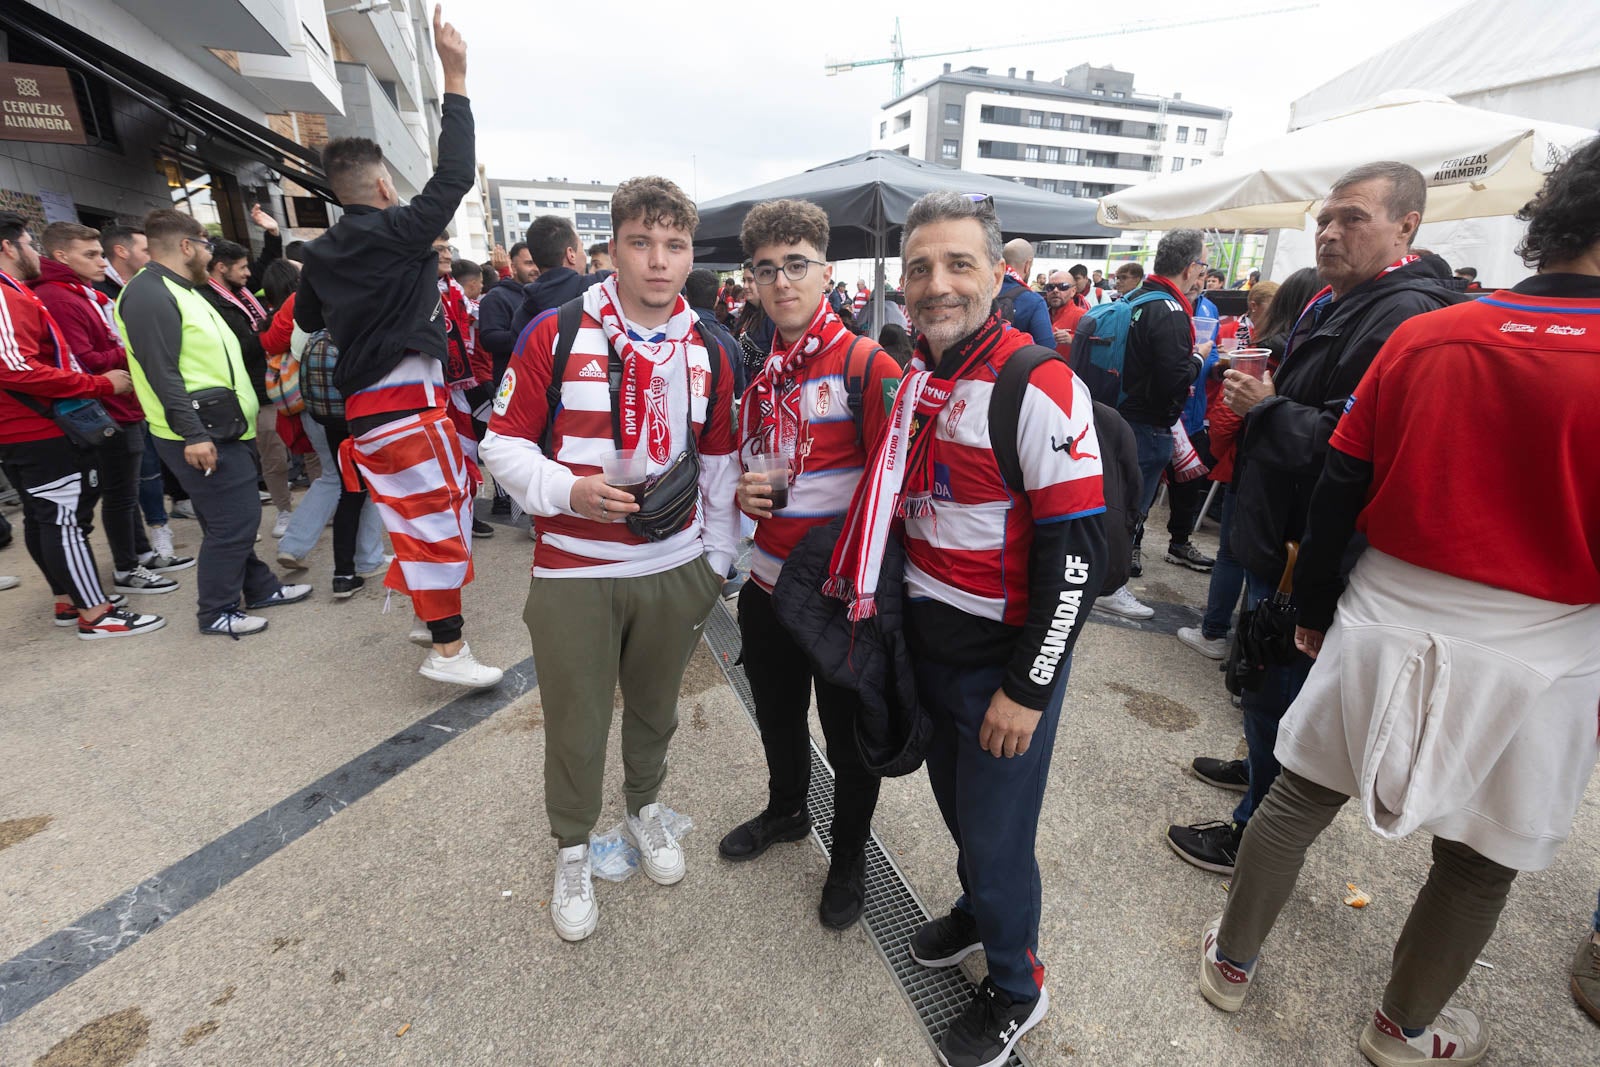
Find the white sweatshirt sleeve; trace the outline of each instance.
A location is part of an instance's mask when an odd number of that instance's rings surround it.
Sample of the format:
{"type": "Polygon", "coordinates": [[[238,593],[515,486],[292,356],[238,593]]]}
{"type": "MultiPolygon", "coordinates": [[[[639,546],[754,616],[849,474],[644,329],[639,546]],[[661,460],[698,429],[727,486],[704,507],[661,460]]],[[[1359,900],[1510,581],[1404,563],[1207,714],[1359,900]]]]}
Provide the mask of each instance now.
{"type": "Polygon", "coordinates": [[[699,482],[702,512],[702,540],[709,564],[718,575],[726,575],[737,553],[739,538],[739,517],[736,505],[736,491],[741,469],[738,453],[724,455],[702,455],[699,482]]]}
{"type": "MultiPolygon", "coordinates": [[[[567,467],[545,456],[537,442],[518,436],[502,436],[490,429],[479,444],[479,456],[500,487],[527,513],[546,517],[558,514],[576,516],[571,507],[572,487],[579,478],[567,467]]],[[[702,471],[702,487],[706,479],[702,471]]]]}

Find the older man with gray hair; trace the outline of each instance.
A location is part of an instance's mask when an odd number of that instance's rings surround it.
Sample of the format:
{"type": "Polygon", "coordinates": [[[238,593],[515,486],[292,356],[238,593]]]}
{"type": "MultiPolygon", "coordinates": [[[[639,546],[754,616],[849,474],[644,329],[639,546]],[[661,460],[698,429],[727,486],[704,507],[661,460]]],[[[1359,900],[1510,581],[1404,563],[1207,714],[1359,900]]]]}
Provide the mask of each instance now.
{"type": "Polygon", "coordinates": [[[1033,846],[1073,648],[1105,573],[1101,450],[1088,391],[1057,354],[1003,323],[994,301],[1007,271],[992,199],[978,194],[931,193],[914,203],[905,222],[902,248],[907,309],[922,340],[845,522],[831,582],[852,602],[851,617],[870,616],[889,524],[870,521],[871,515],[904,514],[906,632],[920,700],[935,722],[926,765],[937,804],[958,849],[957,873],[964,891],[949,914],[919,927],[912,939],[912,957],[927,967],[950,966],[982,947],[989,971],[972,1002],[940,1040],[940,1056],[951,1067],[997,1064],[1048,1009],[1043,966],[1036,955],[1042,888],[1033,846]]]}

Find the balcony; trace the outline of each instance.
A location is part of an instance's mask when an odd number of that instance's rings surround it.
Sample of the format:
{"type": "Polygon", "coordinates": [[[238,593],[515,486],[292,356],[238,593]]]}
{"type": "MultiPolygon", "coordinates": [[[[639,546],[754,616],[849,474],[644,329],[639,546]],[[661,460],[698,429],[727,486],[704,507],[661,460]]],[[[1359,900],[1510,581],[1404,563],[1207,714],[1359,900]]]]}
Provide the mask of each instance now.
{"type": "Polygon", "coordinates": [[[290,52],[289,21],[281,1],[267,0],[117,0],[119,6],[131,13],[147,26],[158,27],[162,38],[188,52],[210,48],[285,57],[290,52]]]}
{"type": "Polygon", "coordinates": [[[373,140],[380,146],[402,197],[416,196],[432,172],[429,154],[418,141],[383,88],[365,64],[336,63],[339,83],[343,91],[343,115],[330,114],[327,119],[329,137],[359,136],[373,140]]]}
{"type": "Polygon", "coordinates": [[[320,7],[292,9],[293,13],[286,37],[287,52],[269,54],[240,51],[236,53],[239,73],[283,112],[338,113],[341,107],[340,88],[329,43],[326,20],[320,7]]]}
{"type": "Polygon", "coordinates": [[[395,9],[359,11],[350,0],[326,0],[328,7],[337,14],[330,13],[327,18],[330,28],[351,54],[343,57],[369,66],[380,81],[394,83],[402,110],[420,110],[422,106],[421,90],[417,68],[416,38],[408,15],[395,9]]]}

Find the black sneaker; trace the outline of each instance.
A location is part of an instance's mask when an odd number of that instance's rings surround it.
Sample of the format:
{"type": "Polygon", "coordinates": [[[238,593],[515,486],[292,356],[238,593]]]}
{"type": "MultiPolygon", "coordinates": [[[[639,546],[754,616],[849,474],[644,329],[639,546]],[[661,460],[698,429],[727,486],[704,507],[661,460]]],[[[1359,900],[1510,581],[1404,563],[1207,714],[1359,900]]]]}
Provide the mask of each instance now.
{"type": "Polygon", "coordinates": [[[1213,569],[1216,560],[1205,555],[1192,542],[1186,541],[1181,544],[1170,544],[1165,557],[1166,562],[1186,567],[1199,572],[1208,573],[1213,569]]]}
{"type": "Polygon", "coordinates": [[[359,575],[351,576],[344,576],[336,575],[332,581],[332,595],[334,599],[348,599],[364,586],[366,580],[359,575]]]}
{"type": "Polygon", "coordinates": [[[1249,787],[1248,764],[1243,760],[1224,760],[1208,757],[1197,757],[1191,764],[1191,773],[1200,780],[1220,788],[1245,793],[1249,787]]]}
{"type": "Polygon", "coordinates": [[[993,985],[992,979],[986,976],[968,1006],[950,1025],[938,1042],[939,1057],[947,1067],[995,1067],[1006,1060],[1017,1041],[1043,1018],[1048,1009],[1048,993],[1042,988],[1039,996],[1031,1001],[1017,1002],[993,985]]]}
{"type": "Polygon", "coordinates": [[[720,854],[729,860],[744,861],[757,858],[774,844],[801,840],[810,832],[812,824],[808,811],[803,810],[795,815],[776,817],[765,812],[735,828],[722,838],[718,847],[720,854]]]}
{"type": "Polygon", "coordinates": [[[1130,577],[1142,577],[1141,546],[1135,545],[1132,550],[1129,573],[1130,577]]]}
{"type": "Polygon", "coordinates": [[[493,500],[490,511],[491,515],[502,515],[509,516],[511,512],[510,501],[509,497],[496,496],[493,500]]]}
{"type": "Polygon", "coordinates": [[[818,910],[819,918],[823,925],[836,930],[846,929],[858,921],[864,909],[865,899],[865,853],[858,853],[853,860],[841,864],[836,861],[832,864],[823,888],[818,910]]]}
{"type": "Polygon", "coordinates": [[[982,946],[975,917],[958,908],[952,908],[948,915],[925,923],[914,931],[910,944],[911,957],[924,967],[941,967],[955,965],[982,946]]]}
{"type": "Polygon", "coordinates": [[[477,518],[473,518],[472,531],[474,537],[487,539],[493,537],[495,532],[494,527],[486,521],[477,518]]]}
{"type": "Polygon", "coordinates": [[[1167,837],[1168,844],[1180,858],[1199,868],[1221,874],[1233,875],[1244,829],[1231,822],[1214,821],[1186,826],[1170,825],[1167,837]]]}

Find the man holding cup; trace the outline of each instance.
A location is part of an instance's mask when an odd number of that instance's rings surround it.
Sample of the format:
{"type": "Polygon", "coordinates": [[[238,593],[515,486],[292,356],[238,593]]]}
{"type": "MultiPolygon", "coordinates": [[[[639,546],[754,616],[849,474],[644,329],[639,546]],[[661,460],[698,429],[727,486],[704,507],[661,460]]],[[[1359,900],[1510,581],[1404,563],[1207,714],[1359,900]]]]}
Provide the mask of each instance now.
{"type": "Polygon", "coordinates": [[[546,723],[545,807],[559,850],[549,911],[559,936],[572,942],[587,937],[598,923],[587,841],[601,813],[603,774],[615,689],[622,687],[625,827],[651,880],[672,885],[685,874],[684,857],[658,803],[683,673],[735,553],[739,530],[733,501],[738,477],[730,354],[701,332],[681,290],[692,265],[697,211],[678,186],[662,177],[624,181],[612,198],[614,274],[559,309],[546,312],[525,331],[501,381],[480,455],[500,486],[533,518],[537,545],[525,615],[536,661],[546,723]]]}
{"type": "Polygon", "coordinates": [[[778,200],[756,205],[744,219],[740,237],[763,305],[777,329],[767,358],[742,403],[741,454],[746,468],[738,487],[739,508],[757,521],[750,578],[739,594],[739,619],[746,667],[769,770],[768,803],[762,812],[729,832],[719,844],[721,855],[735,862],[757,858],[775,843],[803,839],[812,824],[806,809],[810,762],[807,716],[813,686],[835,780],[831,863],[819,906],[820,922],[838,930],[855,923],[865,904],[864,851],[880,783],[863,765],[853,734],[861,703],[856,692],[832,685],[816,674],[804,650],[777,620],[771,593],[785,560],[806,533],[846,511],[900,375],[900,366],[879,346],[846,330],[825,296],[832,277],[826,258],[830,226],[823,210],[806,201],[778,200]]]}

